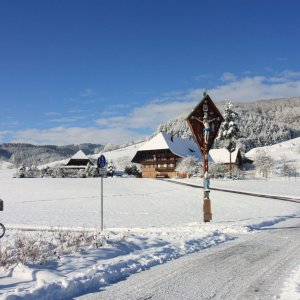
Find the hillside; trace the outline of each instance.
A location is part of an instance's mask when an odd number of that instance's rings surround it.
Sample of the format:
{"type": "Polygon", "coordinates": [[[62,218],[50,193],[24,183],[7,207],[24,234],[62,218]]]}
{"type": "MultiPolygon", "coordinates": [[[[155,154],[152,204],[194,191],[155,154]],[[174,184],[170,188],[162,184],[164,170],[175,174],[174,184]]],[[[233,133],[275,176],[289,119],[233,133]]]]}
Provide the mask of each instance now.
{"type": "Polygon", "coordinates": [[[73,155],[79,150],[83,150],[87,154],[93,154],[103,148],[103,146],[99,144],[89,144],[89,143],[77,145],[58,146],[54,145],[35,145],[23,143],[6,143],[4,144],[0,144],[0,160],[12,163],[16,166],[22,164],[26,166],[36,165],[43,164],[68,158],[73,155]]]}
{"type": "MultiPolygon", "coordinates": [[[[105,151],[102,153],[106,158],[107,162],[113,162],[117,170],[124,171],[125,167],[131,164],[131,161],[134,156],[139,148],[143,145],[144,142],[139,142],[137,143],[132,145],[124,146],[126,147],[121,147],[118,149],[113,150],[109,151],[105,151]]],[[[96,161],[99,156],[99,152],[98,154],[91,155],[90,158],[94,159],[96,161]]]]}
{"type": "MultiPolygon", "coordinates": [[[[234,103],[233,108],[239,114],[240,118],[239,124],[240,132],[239,145],[245,153],[246,152],[256,147],[272,145],[300,136],[300,97],[295,98],[287,98],[268,100],[263,100],[252,103],[234,103]]],[[[159,126],[153,135],[156,135],[160,131],[179,136],[183,138],[192,138],[192,135],[185,119],[190,111],[184,112],[179,116],[164,123],[159,126]]],[[[215,103],[222,114],[224,111],[224,106],[225,102],[215,103]]]]}
{"type": "Polygon", "coordinates": [[[255,148],[249,151],[245,156],[250,159],[254,161],[256,156],[262,152],[264,152],[273,159],[274,163],[274,169],[275,173],[280,174],[281,171],[284,164],[291,165],[289,166],[294,166],[296,171],[298,172],[300,167],[300,137],[294,139],[280,143],[271,146],[259,147],[255,148]]]}

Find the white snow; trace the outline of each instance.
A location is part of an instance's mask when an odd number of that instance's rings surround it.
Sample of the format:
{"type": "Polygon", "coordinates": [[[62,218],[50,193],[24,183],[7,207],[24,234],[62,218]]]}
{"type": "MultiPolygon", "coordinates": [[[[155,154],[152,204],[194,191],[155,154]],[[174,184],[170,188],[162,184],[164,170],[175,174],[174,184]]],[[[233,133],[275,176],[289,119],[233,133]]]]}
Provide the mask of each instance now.
{"type": "MultiPolygon", "coordinates": [[[[73,251],[67,251],[57,260],[54,255],[51,261],[43,265],[33,264],[18,264],[2,270],[0,274],[1,298],[6,299],[15,296],[28,299],[48,299],[69,298],[99,289],[141,271],[161,263],[237,238],[241,235],[253,234],[257,229],[290,219],[300,214],[298,204],[279,201],[275,205],[273,200],[212,191],[213,222],[209,224],[202,223],[202,190],[157,180],[128,178],[104,178],[104,216],[105,232],[104,246],[99,248],[81,245],[73,251]]],[[[35,240],[42,234],[46,242],[56,247],[58,231],[50,232],[40,230],[51,229],[78,230],[83,228],[87,232],[97,232],[100,226],[100,178],[31,178],[27,179],[0,177],[1,197],[4,201],[4,211],[0,213],[1,220],[9,229],[5,237],[1,242],[1,250],[13,244],[16,237],[22,231],[29,240],[35,240]]],[[[247,187],[252,190],[257,188],[263,192],[273,193],[279,182],[271,180],[266,187],[263,180],[247,181],[247,187]]],[[[286,195],[295,196],[298,190],[297,183],[286,180],[281,183],[286,195]]],[[[229,188],[234,185],[235,189],[244,189],[242,181],[213,181],[213,186],[218,183],[229,188]]]]}
{"type": "Polygon", "coordinates": [[[169,149],[169,147],[168,143],[166,139],[169,139],[169,135],[165,133],[160,132],[154,137],[150,140],[144,143],[138,150],[141,151],[153,150],[162,149],[169,149]]]}
{"type": "Polygon", "coordinates": [[[0,161],[0,170],[4,170],[11,169],[15,168],[15,165],[9,162],[5,161],[0,161]]]}
{"type": "Polygon", "coordinates": [[[260,151],[264,151],[270,156],[274,159],[276,165],[279,166],[281,165],[283,160],[286,160],[287,163],[291,163],[294,164],[299,167],[300,165],[300,137],[293,139],[280,143],[270,146],[261,147],[255,148],[246,153],[246,157],[253,160],[255,159],[256,154],[260,152],[260,151]]]}
{"type": "Polygon", "coordinates": [[[134,156],[139,148],[145,143],[143,142],[141,143],[139,143],[122,148],[110,151],[104,152],[102,152],[98,154],[91,155],[90,157],[96,159],[102,154],[105,156],[107,161],[111,161],[112,160],[114,161],[123,157],[129,157],[130,159],[131,160],[134,156]]]}
{"type": "Polygon", "coordinates": [[[160,132],[154,137],[139,148],[138,151],[160,150],[167,149],[168,149],[173,153],[179,156],[179,157],[196,156],[202,160],[202,156],[197,146],[192,140],[186,139],[182,139],[175,136],[174,135],[171,139],[171,136],[165,133],[160,132]]]}
{"type": "MultiPolygon", "coordinates": [[[[202,222],[202,190],[159,180],[127,178],[104,178],[104,218],[105,230],[100,235],[100,178],[12,178],[12,174],[15,170],[2,170],[0,174],[0,198],[4,200],[4,211],[0,213],[0,220],[9,229],[0,243],[0,262],[5,249],[13,247],[17,237],[22,236],[27,240],[39,243],[42,250],[48,249],[50,261],[41,265],[37,263],[19,263],[0,268],[0,299],[53,299],[68,298],[98,290],[133,274],[168,261],[245,235],[254,234],[257,230],[277,223],[294,219],[300,216],[299,204],[215,191],[211,191],[213,222],[206,224],[202,222]],[[76,247],[68,247],[57,237],[61,233],[66,233],[72,240],[82,233],[96,236],[96,243],[104,243],[99,249],[92,243],[86,244],[80,240],[76,247]]],[[[273,177],[269,180],[211,180],[211,187],[237,190],[273,195],[281,195],[298,198],[300,194],[300,186],[298,181],[273,177]]],[[[289,162],[300,163],[299,150],[300,139],[295,139],[266,149],[280,164],[280,155],[287,155],[289,162]]],[[[300,299],[300,263],[282,285],[281,299],[300,299]]],[[[132,158],[141,144],[104,153],[108,161],[117,159],[124,156],[132,158]]],[[[198,178],[180,180],[200,185],[202,181],[198,178]]],[[[251,151],[247,154],[252,157],[251,151]]]]}
{"type": "Polygon", "coordinates": [[[284,284],[284,286],[281,290],[281,292],[280,299],[285,300],[292,300],[290,299],[299,300],[300,298],[300,263],[293,271],[290,277],[288,278],[284,284]]]}
{"type": "MultiPolygon", "coordinates": [[[[209,152],[209,154],[211,158],[214,163],[219,164],[230,163],[230,153],[227,149],[223,148],[221,149],[211,149],[209,152]]],[[[236,161],[239,149],[237,149],[231,153],[231,161],[234,162],[236,161]]]]}
{"type": "Polygon", "coordinates": [[[71,158],[74,159],[82,159],[84,160],[88,159],[88,158],[85,153],[81,150],[78,151],[78,152],[74,154],[71,158]]]}

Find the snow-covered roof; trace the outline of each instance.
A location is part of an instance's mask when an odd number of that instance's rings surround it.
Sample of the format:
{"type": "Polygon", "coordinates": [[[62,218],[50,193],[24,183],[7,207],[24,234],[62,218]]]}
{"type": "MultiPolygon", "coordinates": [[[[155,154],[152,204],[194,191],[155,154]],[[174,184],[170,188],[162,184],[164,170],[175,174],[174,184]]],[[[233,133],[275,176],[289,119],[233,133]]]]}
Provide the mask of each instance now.
{"type": "Polygon", "coordinates": [[[89,163],[93,165],[92,161],[90,160],[82,150],[80,150],[72,156],[69,160],[66,165],[84,165],[89,163]]]}
{"type": "Polygon", "coordinates": [[[72,159],[81,160],[79,159],[87,160],[89,159],[86,155],[82,150],[79,150],[78,152],[74,154],[71,158],[72,159]]]}
{"type": "Polygon", "coordinates": [[[186,139],[182,139],[174,136],[172,137],[165,133],[160,132],[154,137],[139,148],[137,152],[149,151],[160,150],[170,150],[174,154],[178,156],[183,158],[189,156],[195,156],[202,159],[201,153],[197,146],[192,140],[186,139]]]}
{"type": "MultiPolygon", "coordinates": [[[[210,155],[214,163],[222,163],[220,164],[230,163],[230,154],[228,150],[224,148],[220,149],[211,149],[209,152],[210,155]]],[[[239,149],[236,149],[235,151],[231,153],[231,159],[232,163],[236,162],[238,153],[239,153],[239,149]]]]}

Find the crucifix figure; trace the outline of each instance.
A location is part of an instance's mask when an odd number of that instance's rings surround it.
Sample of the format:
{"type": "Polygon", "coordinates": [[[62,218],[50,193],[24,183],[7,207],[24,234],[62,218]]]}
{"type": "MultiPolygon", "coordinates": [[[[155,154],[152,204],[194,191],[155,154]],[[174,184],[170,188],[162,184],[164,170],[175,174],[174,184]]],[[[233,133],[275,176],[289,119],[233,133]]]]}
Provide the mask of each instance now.
{"type": "Polygon", "coordinates": [[[208,141],[210,132],[211,131],[210,124],[212,122],[216,119],[215,118],[208,120],[207,118],[207,114],[204,114],[203,119],[204,120],[200,120],[200,119],[196,117],[191,117],[194,119],[195,119],[203,124],[204,128],[203,129],[204,141],[207,145],[208,141]]]}

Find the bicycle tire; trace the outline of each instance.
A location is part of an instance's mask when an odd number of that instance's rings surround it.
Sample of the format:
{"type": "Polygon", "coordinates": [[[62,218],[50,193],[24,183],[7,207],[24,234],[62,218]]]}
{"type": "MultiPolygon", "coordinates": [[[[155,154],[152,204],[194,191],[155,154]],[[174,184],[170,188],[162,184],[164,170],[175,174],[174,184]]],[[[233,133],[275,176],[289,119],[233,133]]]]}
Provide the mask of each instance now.
{"type": "Polygon", "coordinates": [[[5,231],[6,231],[5,227],[1,222],[0,225],[0,239],[5,235],[5,231]]]}

